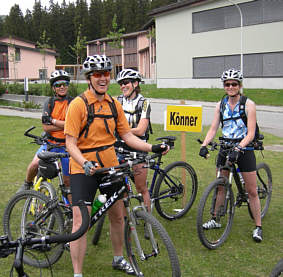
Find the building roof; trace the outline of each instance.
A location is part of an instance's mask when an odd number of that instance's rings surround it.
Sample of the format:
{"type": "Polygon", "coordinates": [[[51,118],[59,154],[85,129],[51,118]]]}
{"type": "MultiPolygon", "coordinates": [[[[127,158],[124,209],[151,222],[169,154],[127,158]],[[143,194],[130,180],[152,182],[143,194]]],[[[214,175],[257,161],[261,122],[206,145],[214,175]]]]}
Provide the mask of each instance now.
{"type": "Polygon", "coordinates": [[[161,14],[169,12],[175,10],[190,6],[196,6],[204,3],[207,2],[216,1],[214,0],[185,0],[183,1],[182,1],[165,6],[154,9],[150,12],[149,13],[150,16],[157,16],[161,14]]]}
{"type": "MultiPolygon", "coordinates": [[[[126,38],[135,37],[141,34],[147,33],[147,31],[143,30],[141,31],[140,31],[124,34],[123,33],[122,38],[126,38]]],[[[109,41],[113,40],[107,37],[103,37],[105,38],[100,38],[93,40],[87,42],[87,44],[91,44],[96,42],[98,41],[102,42],[100,41],[109,41]]]]}

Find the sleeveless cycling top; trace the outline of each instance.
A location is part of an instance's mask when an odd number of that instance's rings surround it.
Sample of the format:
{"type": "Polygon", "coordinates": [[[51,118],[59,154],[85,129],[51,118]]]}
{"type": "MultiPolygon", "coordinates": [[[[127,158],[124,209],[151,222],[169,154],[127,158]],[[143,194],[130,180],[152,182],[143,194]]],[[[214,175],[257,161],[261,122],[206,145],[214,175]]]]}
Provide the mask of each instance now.
{"type": "Polygon", "coordinates": [[[240,116],[240,113],[239,106],[240,108],[239,101],[236,105],[233,111],[232,113],[232,111],[228,102],[229,101],[227,101],[224,107],[223,114],[223,120],[222,135],[224,138],[235,139],[240,139],[244,138],[247,134],[247,128],[240,116]]]}
{"type": "MultiPolygon", "coordinates": [[[[144,98],[141,94],[139,94],[133,99],[128,99],[124,97],[121,98],[123,99],[119,99],[119,95],[118,100],[122,105],[126,117],[129,124],[130,128],[135,128],[137,127],[140,120],[140,119],[147,118],[145,119],[150,119],[150,115],[151,109],[150,105],[149,100],[144,98]],[[138,107],[140,103],[142,103],[142,107],[138,107]]],[[[141,139],[145,139],[143,137],[147,134],[144,134],[141,138],[141,139]]]]}

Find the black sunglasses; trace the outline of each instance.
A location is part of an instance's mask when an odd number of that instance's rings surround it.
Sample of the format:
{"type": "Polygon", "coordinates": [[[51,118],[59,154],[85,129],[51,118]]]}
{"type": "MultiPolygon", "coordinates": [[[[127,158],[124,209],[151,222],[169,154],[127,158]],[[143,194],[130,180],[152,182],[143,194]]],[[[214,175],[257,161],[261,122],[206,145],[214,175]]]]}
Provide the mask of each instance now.
{"type": "Polygon", "coordinates": [[[225,88],[226,87],[231,87],[229,86],[235,87],[239,85],[239,83],[235,82],[231,83],[224,83],[225,88]]]}
{"type": "Polygon", "coordinates": [[[119,84],[120,86],[129,84],[131,81],[129,80],[123,80],[119,82],[119,84]]]}

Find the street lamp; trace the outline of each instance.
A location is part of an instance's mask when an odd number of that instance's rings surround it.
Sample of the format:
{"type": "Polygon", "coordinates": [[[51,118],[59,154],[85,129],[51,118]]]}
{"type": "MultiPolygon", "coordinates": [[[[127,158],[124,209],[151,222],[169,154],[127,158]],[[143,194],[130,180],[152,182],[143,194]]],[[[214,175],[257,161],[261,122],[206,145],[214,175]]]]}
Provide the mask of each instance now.
{"type": "Polygon", "coordinates": [[[240,69],[243,75],[243,17],[242,12],[238,4],[234,2],[231,0],[226,0],[228,1],[234,5],[238,10],[240,15],[240,69]]]}

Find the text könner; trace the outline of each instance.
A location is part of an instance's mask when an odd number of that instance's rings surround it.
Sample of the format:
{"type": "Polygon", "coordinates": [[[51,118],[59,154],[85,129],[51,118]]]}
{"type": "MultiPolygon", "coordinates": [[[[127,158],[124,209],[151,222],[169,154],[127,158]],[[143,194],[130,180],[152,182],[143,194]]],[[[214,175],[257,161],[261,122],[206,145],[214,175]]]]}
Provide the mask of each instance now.
{"type": "Polygon", "coordinates": [[[170,112],[170,125],[180,126],[178,125],[185,126],[196,126],[197,121],[198,117],[196,116],[187,116],[183,115],[181,116],[180,117],[179,112],[170,112]]]}

